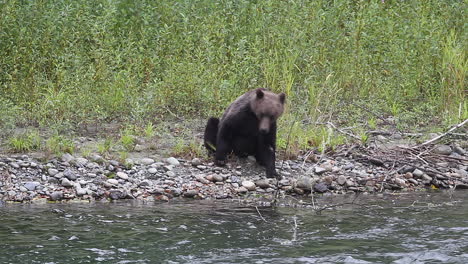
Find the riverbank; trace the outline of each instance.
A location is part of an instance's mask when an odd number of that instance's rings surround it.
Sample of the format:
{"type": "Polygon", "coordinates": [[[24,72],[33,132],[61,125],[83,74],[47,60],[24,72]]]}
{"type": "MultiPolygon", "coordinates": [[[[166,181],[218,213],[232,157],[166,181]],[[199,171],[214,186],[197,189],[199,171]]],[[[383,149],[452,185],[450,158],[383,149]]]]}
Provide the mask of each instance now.
{"type": "Polygon", "coordinates": [[[414,144],[400,135],[389,138],[379,135],[366,146],[361,144],[337,146],[334,151],[326,153],[314,151],[305,152],[293,160],[278,160],[276,166],[282,179],[267,179],[263,168],[257,165],[253,157],[245,159],[232,158],[226,167],[216,167],[211,160],[197,157],[189,159],[161,156],[162,150],[141,152],[122,161],[111,159],[92,152],[86,156],[66,153],[61,156],[44,159],[31,154],[1,154],[0,159],[0,200],[7,202],[27,202],[35,203],[81,201],[108,201],[124,199],[135,199],[145,201],[169,201],[173,199],[239,199],[247,201],[263,201],[272,202],[276,199],[291,198],[310,202],[312,195],[334,195],[356,193],[378,193],[423,191],[430,189],[468,189],[468,157],[466,143],[455,140],[441,144],[414,144]]]}

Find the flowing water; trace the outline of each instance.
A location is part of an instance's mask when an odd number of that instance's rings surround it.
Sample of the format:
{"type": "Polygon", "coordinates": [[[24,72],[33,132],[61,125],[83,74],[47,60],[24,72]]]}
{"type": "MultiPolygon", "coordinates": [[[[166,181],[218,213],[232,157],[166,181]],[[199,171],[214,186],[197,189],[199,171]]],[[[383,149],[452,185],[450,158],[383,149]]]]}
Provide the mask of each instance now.
{"type": "Polygon", "coordinates": [[[271,207],[250,207],[233,202],[188,201],[165,203],[58,204],[30,205],[15,204],[0,205],[0,263],[212,263],[468,263],[468,191],[453,193],[429,193],[377,196],[321,198],[315,200],[315,205],[322,206],[326,204],[333,206],[318,213],[311,208],[271,207]],[[341,206],[334,206],[342,203],[348,203],[341,206]]]}

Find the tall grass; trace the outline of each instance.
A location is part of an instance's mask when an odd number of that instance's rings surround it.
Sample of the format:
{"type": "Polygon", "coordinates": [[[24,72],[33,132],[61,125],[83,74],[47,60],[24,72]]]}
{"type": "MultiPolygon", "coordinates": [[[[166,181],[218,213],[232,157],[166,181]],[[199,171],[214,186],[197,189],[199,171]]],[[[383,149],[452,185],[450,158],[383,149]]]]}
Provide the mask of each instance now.
{"type": "Polygon", "coordinates": [[[179,0],[140,1],[120,0],[98,0],[28,1],[0,1],[0,110],[16,115],[22,119],[0,118],[2,123],[20,120],[45,126],[67,123],[72,124],[118,120],[150,119],[157,114],[175,113],[182,116],[218,114],[235,98],[248,89],[264,86],[288,93],[289,114],[284,117],[291,119],[292,113],[313,119],[342,107],[342,103],[358,99],[367,101],[371,109],[375,101],[384,102],[384,111],[397,114],[409,111],[417,104],[434,104],[432,115],[456,119],[467,118],[466,86],[467,56],[466,1],[389,1],[339,1],[319,0],[315,1],[179,0]]]}

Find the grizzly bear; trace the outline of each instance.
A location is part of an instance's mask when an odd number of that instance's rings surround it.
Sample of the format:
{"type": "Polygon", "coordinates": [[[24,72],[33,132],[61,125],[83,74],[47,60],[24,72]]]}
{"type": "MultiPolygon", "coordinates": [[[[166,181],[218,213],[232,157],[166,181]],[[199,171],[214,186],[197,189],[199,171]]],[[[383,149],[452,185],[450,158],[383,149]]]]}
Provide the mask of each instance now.
{"type": "Polygon", "coordinates": [[[284,93],[277,94],[262,88],[249,91],[237,98],[225,111],[221,119],[211,117],[208,121],[205,129],[204,138],[204,146],[211,152],[215,152],[215,163],[220,166],[225,165],[227,155],[232,152],[240,157],[245,157],[249,155],[254,155],[258,163],[266,167],[266,177],[272,178],[278,175],[275,169],[275,158],[277,126],[276,122],[283,112],[286,96],[284,93]]]}

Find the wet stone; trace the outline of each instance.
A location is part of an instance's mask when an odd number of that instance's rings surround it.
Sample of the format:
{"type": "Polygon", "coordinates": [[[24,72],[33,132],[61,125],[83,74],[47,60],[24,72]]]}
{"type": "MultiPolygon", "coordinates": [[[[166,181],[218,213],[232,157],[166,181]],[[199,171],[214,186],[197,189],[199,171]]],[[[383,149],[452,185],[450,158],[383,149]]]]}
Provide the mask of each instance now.
{"type": "Polygon", "coordinates": [[[55,191],[57,192],[52,192],[49,196],[50,200],[55,201],[61,200],[63,197],[63,192],[59,191],[55,191]]]}
{"type": "Polygon", "coordinates": [[[188,191],[184,192],[184,197],[191,198],[195,197],[198,193],[198,191],[196,190],[186,190],[188,191]]]}

